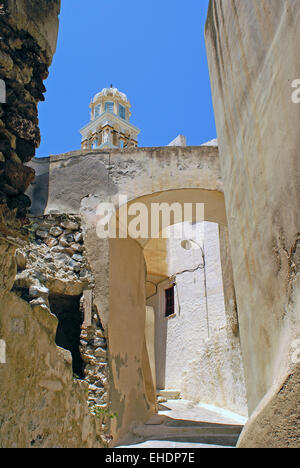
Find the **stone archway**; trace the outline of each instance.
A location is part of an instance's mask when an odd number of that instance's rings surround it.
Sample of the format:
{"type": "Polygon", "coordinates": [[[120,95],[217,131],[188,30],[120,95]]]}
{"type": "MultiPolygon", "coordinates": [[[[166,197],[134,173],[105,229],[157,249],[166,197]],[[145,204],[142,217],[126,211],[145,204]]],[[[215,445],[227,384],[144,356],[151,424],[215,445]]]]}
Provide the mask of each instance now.
{"type": "Polygon", "coordinates": [[[178,201],[179,193],[183,203],[190,200],[205,204],[205,219],[226,225],[225,205],[220,172],[218,147],[193,147],[133,148],[126,150],[113,150],[109,152],[94,150],[85,150],[33,160],[30,164],[36,171],[36,179],[27,192],[32,200],[32,214],[36,216],[53,213],[80,214],[85,232],[85,243],[89,260],[95,279],[95,304],[101,314],[104,327],[106,327],[108,318],[108,303],[109,289],[107,281],[108,275],[108,242],[104,239],[99,239],[96,232],[97,216],[97,208],[101,202],[114,203],[118,209],[119,195],[126,195],[129,203],[137,199],[147,204],[147,200],[172,202],[178,201]],[[95,256],[95,251],[101,254],[95,256]]]}
{"type": "Polygon", "coordinates": [[[147,270],[153,270],[157,261],[163,273],[163,264],[165,252],[164,241],[157,250],[147,239],[100,239],[97,234],[97,209],[101,203],[113,203],[118,210],[120,197],[126,195],[129,206],[138,201],[148,207],[153,203],[172,205],[177,202],[182,206],[187,203],[204,203],[204,220],[217,223],[226,230],[226,212],[219,167],[218,149],[214,147],[173,148],[136,148],[124,151],[114,150],[109,153],[97,150],[76,152],[34,161],[30,164],[37,170],[37,181],[32,187],[34,214],[71,213],[81,215],[86,255],[92,271],[95,284],[93,294],[94,306],[100,316],[109,345],[110,390],[109,397],[112,412],[117,414],[117,418],[113,418],[111,431],[116,440],[122,437],[133,423],[144,422],[155,409],[155,389],[151,380],[151,365],[145,339],[146,316],[145,312],[146,296],[145,286],[147,270]],[[153,255],[155,251],[160,251],[160,259],[153,255]],[[43,207],[39,202],[43,198],[43,207]]]}
{"type": "MultiPolygon", "coordinates": [[[[111,239],[105,243],[109,250],[108,269],[109,283],[107,289],[109,296],[109,300],[107,304],[107,325],[110,355],[111,387],[110,399],[113,411],[119,415],[113,422],[111,431],[116,441],[120,441],[128,432],[131,426],[143,423],[155,412],[156,396],[155,379],[153,375],[153,355],[149,349],[149,341],[154,339],[152,326],[154,318],[146,307],[146,286],[147,274],[158,275],[168,278],[168,268],[166,257],[167,248],[165,239],[133,239],[129,236],[125,239],[111,239]]],[[[226,221],[223,195],[217,192],[207,191],[200,189],[184,189],[155,193],[130,201],[129,208],[134,202],[143,203],[148,207],[156,202],[171,204],[176,200],[180,204],[189,203],[204,202],[207,206],[204,219],[215,222],[222,226],[226,221]]],[[[101,239],[97,242],[106,242],[101,239]]]]}

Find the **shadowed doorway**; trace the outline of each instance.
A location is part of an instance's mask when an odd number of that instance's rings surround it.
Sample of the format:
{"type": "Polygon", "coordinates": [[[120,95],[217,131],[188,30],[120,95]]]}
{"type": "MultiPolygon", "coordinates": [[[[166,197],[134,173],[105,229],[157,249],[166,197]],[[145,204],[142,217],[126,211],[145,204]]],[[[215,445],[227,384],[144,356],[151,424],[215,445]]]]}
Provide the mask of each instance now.
{"type": "Polygon", "coordinates": [[[49,300],[51,311],[58,319],[59,322],[56,335],[56,344],[60,347],[70,351],[72,355],[72,365],[74,374],[82,380],[84,377],[84,364],[79,350],[80,340],[81,326],[83,322],[83,315],[80,309],[80,302],[81,296],[70,296],[55,294],[50,294],[49,300]]]}

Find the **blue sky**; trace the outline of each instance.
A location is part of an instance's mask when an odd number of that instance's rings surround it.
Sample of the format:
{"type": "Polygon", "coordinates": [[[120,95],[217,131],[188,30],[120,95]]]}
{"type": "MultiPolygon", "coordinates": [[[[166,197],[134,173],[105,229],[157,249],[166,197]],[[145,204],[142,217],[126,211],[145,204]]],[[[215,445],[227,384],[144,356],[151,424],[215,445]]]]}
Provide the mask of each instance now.
{"type": "Polygon", "coordinates": [[[198,145],[216,137],[204,38],[204,28],[209,0],[101,0],[62,0],[62,6],[57,51],[50,69],[50,75],[45,84],[47,89],[46,102],[39,104],[39,114],[42,142],[36,156],[41,157],[79,149],[81,141],[79,130],[90,120],[89,104],[95,94],[111,84],[127,94],[132,104],[132,123],[141,129],[138,146],[165,146],[180,133],[186,136],[188,145],[198,145]]]}

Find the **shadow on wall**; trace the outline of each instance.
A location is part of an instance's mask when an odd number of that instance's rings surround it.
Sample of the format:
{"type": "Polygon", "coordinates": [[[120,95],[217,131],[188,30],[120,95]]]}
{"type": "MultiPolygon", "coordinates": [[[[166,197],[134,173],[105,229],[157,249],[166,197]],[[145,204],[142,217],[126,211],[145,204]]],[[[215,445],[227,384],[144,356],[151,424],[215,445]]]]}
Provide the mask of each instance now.
{"type": "Polygon", "coordinates": [[[166,369],[167,349],[168,323],[168,319],[159,325],[162,325],[156,329],[156,333],[159,337],[160,343],[160,350],[159,357],[156,358],[156,363],[160,362],[157,370],[156,376],[157,380],[157,390],[164,390],[166,387],[166,369]]]}
{"type": "Polygon", "coordinates": [[[148,298],[147,305],[152,307],[155,312],[156,316],[155,321],[155,360],[156,382],[157,390],[164,390],[166,387],[166,369],[167,347],[168,326],[169,320],[159,320],[157,316],[159,313],[159,318],[160,316],[159,293],[161,292],[158,288],[155,296],[148,298]]]}
{"type": "Polygon", "coordinates": [[[27,164],[27,165],[35,170],[36,176],[34,180],[30,185],[26,193],[30,198],[32,203],[30,211],[30,214],[34,216],[39,216],[43,215],[46,209],[48,201],[49,195],[49,180],[50,162],[50,158],[44,158],[41,160],[35,158],[34,160],[27,164]]]}

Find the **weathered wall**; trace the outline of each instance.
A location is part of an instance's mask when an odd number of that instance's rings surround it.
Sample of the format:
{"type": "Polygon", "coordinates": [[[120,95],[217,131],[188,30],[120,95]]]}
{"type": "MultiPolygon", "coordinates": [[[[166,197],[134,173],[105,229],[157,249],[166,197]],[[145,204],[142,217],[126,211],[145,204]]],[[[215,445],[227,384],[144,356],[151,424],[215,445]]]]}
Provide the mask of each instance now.
{"type": "MultiPolygon", "coordinates": [[[[15,294],[6,291],[1,300],[0,327],[0,336],[6,343],[6,363],[0,364],[0,448],[46,448],[61,447],[65,448],[90,447],[102,447],[102,440],[96,436],[96,426],[97,420],[90,413],[87,402],[88,396],[88,384],[80,382],[73,377],[71,356],[69,352],[57,347],[55,343],[57,320],[44,303],[35,301],[30,305],[15,294]]],[[[14,259],[10,271],[10,283],[12,287],[16,271],[16,265],[14,259]]]]}
{"type": "Polygon", "coordinates": [[[205,192],[207,205],[207,217],[215,218],[219,217],[221,223],[226,224],[226,220],[219,163],[218,148],[214,147],[164,147],[162,148],[138,148],[106,151],[96,150],[83,150],[41,159],[34,159],[29,165],[37,172],[37,177],[27,193],[33,201],[33,214],[39,215],[56,210],[67,213],[78,213],[82,204],[90,205],[94,202],[96,207],[100,201],[110,202],[117,199],[118,194],[127,195],[129,201],[151,194],[166,191],[188,189],[201,189],[205,192]],[[212,207],[208,206],[211,200],[212,207]]]}
{"type": "Polygon", "coordinates": [[[55,52],[56,48],[58,29],[58,16],[60,9],[60,0],[40,0],[38,4],[33,0],[4,0],[2,3],[7,6],[7,10],[9,14],[9,21],[18,31],[25,31],[33,37],[43,52],[47,54],[48,61],[51,61],[52,57],[55,52]]]}
{"type": "Polygon", "coordinates": [[[230,246],[229,242],[228,227],[219,225],[220,253],[222,271],[223,285],[225,308],[226,311],[227,325],[234,336],[239,338],[239,326],[238,315],[234,282],[232,264],[230,246]]]}
{"type": "MultiPolygon", "coordinates": [[[[2,299],[0,319],[0,337],[5,340],[7,348],[7,363],[0,366],[1,416],[0,445],[4,447],[101,447],[110,441],[109,432],[110,412],[108,402],[108,373],[106,337],[96,310],[93,309],[93,279],[86,257],[79,217],[62,215],[51,215],[38,218],[33,218],[29,227],[30,243],[17,250],[16,259],[6,271],[11,275],[10,284],[13,288],[13,293],[6,293],[2,299]],[[53,314],[54,299],[62,296],[66,302],[64,309],[64,315],[70,314],[68,298],[80,297],[82,295],[81,304],[76,321],[83,321],[81,332],[78,325],[78,344],[72,343],[72,354],[74,350],[73,345],[77,345],[73,359],[81,352],[83,363],[81,379],[85,380],[79,381],[72,370],[72,357],[70,353],[56,346],[58,320],[53,314]],[[24,404],[23,391],[27,397],[24,404]]],[[[61,332],[63,338],[68,331],[62,328],[61,332]]]]}
{"type": "Polygon", "coordinates": [[[35,155],[35,148],[40,144],[40,134],[38,126],[37,105],[39,101],[44,100],[45,88],[42,81],[48,77],[48,69],[55,51],[58,28],[58,15],[60,7],[60,0],[55,0],[38,2],[22,0],[6,0],[0,2],[0,27],[1,31],[0,52],[0,79],[4,80],[6,87],[6,103],[0,104],[0,194],[1,206],[5,203],[12,209],[16,209],[18,218],[24,218],[30,203],[29,198],[23,195],[34,176],[34,170],[24,165],[35,155]]]}
{"type": "Polygon", "coordinates": [[[240,446],[299,446],[300,431],[296,420],[299,391],[298,366],[291,358],[292,345],[300,330],[299,324],[300,296],[299,272],[300,268],[299,249],[300,218],[299,213],[299,151],[300,137],[296,127],[300,119],[300,106],[292,102],[292,81],[299,77],[300,59],[297,48],[299,42],[300,6],[298,0],[278,0],[274,3],[267,0],[211,0],[206,25],[206,39],[220,154],[231,250],[249,407],[253,414],[242,436],[240,446]],[[298,387],[292,391],[291,381],[298,387]]]}
{"type": "Polygon", "coordinates": [[[87,397],[88,385],[73,378],[71,359],[70,353],[59,348],[55,344],[55,334],[58,320],[40,305],[31,306],[11,292],[7,293],[1,303],[1,310],[6,312],[0,314],[1,337],[6,341],[6,364],[0,364],[0,391],[1,395],[0,414],[0,448],[78,448],[101,447],[101,441],[96,438],[96,421],[89,411],[87,403],[87,397]]]}
{"type": "MultiPolygon", "coordinates": [[[[1,337],[6,343],[6,364],[0,364],[0,447],[100,447],[103,443],[96,435],[96,427],[101,430],[102,415],[92,416],[87,403],[89,386],[73,379],[70,354],[55,346],[57,319],[49,313],[45,297],[45,286],[36,284],[35,293],[42,296],[34,297],[30,305],[10,291],[14,283],[17,270],[13,256],[16,248],[27,241],[28,232],[22,229],[30,202],[24,193],[34,176],[34,170],[24,165],[33,157],[40,140],[37,113],[37,103],[43,99],[44,88],[43,81],[47,76],[56,45],[60,0],[2,0],[0,4],[0,26],[1,30],[0,53],[0,79],[4,80],[6,87],[6,103],[0,105],[0,191],[1,217],[0,221],[1,239],[0,315],[1,337]]],[[[54,246],[49,243],[48,250],[54,246]]]]}
{"type": "Polygon", "coordinates": [[[14,254],[17,247],[23,246],[27,239],[28,233],[22,227],[26,222],[26,217],[30,202],[28,197],[23,194],[34,177],[34,170],[23,165],[33,157],[40,138],[38,126],[37,109],[38,102],[44,99],[43,94],[45,90],[43,80],[47,77],[50,64],[55,50],[58,27],[59,0],[43,1],[38,4],[32,1],[16,0],[2,0],[0,4],[0,27],[1,31],[0,52],[0,79],[4,81],[6,90],[5,103],[0,103],[0,240],[1,262],[0,285],[0,308],[2,320],[5,312],[2,302],[13,286],[16,269],[14,254]]]}
{"type": "Polygon", "coordinates": [[[149,367],[145,376],[143,372],[146,365],[143,360],[145,352],[146,303],[145,290],[146,270],[143,252],[138,243],[131,239],[110,239],[110,312],[108,326],[108,338],[110,365],[112,377],[110,394],[113,411],[117,413],[117,418],[112,421],[111,430],[115,443],[126,437],[132,425],[146,422],[154,410],[154,404],[149,402],[145,385],[148,380],[147,375],[151,374],[149,367]]]}
{"type": "MultiPolygon", "coordinates": [[[[14,292],[29,301],[32,305],[37,304],[42,305],[50,311],[57,298],[63,297],[67,303],[66,307],[68,310],[68,298],[81,297],[81,308],[84,321],[82,325],[81,342],[81,354],[85,365],[84,378],[89,385],[88,395],[89,405],[94,413],[94,407],[100,407],[104,416],[108,409],[108,389],[106,337],[100,320],[94,307],[93,295],[94,281],[85,253],[84,237],[81,227],[81,220],[78,216],[64,215],[50,215],[32,219],[28,228],[30,232],[30,243],[22,249],[18,249],[16,257],[18,270],[14,284],[14,292]],[[50,297],[54,298],[51,304],[50,297]]],[[[108,428],[104,426],[104,432],[108,433],[108,428]]]]}

